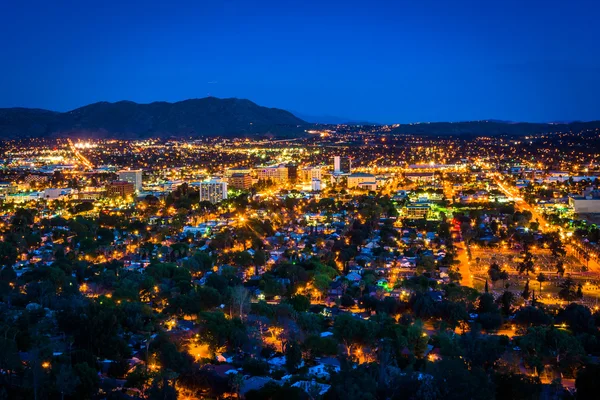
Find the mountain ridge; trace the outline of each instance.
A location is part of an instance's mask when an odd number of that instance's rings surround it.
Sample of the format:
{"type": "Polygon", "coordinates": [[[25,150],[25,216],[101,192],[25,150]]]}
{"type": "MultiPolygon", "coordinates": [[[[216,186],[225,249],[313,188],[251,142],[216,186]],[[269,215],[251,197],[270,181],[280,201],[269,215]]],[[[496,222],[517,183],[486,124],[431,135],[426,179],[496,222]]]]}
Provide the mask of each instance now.
{"type": "MultiPolygon", "coordinates": [[[[261,106],[247,99],[204,97],[173,102],[159,101],[141,103],[125,100],[114,102],[101,101],[63,112],[24,107],[0,108],[0,139],[71,137],[142,139],[153,137],[191,137],[214,136],[247,137],[295,137],[304,134],[306,130],[316,127],[336,129],[336,123],[309,122],[286,110],[261,106]]],[[[525,136],[531,134],[572,130],[600,129],[600,121],[580,121],[539,123],[519,122],[491,119],[457,122],[428,122],[388,125],[386,131],[395,134],[433,135],[438,136],[525,136]]],[[[384,124],[347,122],[346,124],[370,126],[375,130],[384,124]]]]}
{"type": "Polygon", "coordinates": [[[143,104],[125,100],[114,102],[103,101],[90,104],[62,113],[43,109],[13,108],[0,109],[0,138],[7,139],[26,137],[80,136],[139,138],[162,136],[220,136],[270,134],[279,135],[300,133],[309,124],[285,110],[260,106],[247,99],[206,97],[195,99],[189,99],[172,103],[161,101],[143,104]]]}

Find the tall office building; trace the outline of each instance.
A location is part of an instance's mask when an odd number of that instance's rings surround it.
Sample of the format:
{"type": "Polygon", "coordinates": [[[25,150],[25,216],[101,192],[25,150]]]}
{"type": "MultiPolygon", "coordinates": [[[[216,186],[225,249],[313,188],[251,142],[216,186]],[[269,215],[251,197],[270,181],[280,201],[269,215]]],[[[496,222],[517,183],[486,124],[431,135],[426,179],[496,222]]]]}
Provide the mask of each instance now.
{"type": "Polygon", "coordinates": [[[117,172],[119,180],[131,183],[134,185],[134,190],[138,192],[142,191],[142,170],[141,169],[137,170],[122,170],[117,172]]]}
{"type": "Polygon", "coordinates": [[[351,171],[351,161],[349,157],[334,156],[334,173],[350,173],[351,171]]]}
{"type": "Polygon", "coordinates": [[[199,189],[200,187],[200,202],[205,201],[215,204],[223,200],[227,199],[227,183],[217,178],[212,179],[200,182],[199,189]]]}
{"type": "Polygon", "coordinates": [[[288,178],[289,182],[293,183],[297,183],[296,182],[298,178],[298,166],[295,164],[288,164],[286,165],[288,172],[288,178]]]}

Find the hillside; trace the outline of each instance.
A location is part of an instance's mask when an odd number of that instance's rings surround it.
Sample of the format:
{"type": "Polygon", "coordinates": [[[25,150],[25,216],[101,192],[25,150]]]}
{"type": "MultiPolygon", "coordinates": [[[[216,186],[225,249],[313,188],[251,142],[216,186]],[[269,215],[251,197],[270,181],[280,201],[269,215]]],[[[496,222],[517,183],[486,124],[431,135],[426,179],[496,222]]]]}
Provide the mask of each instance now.
{"type": "Polygon", "coordinates": [[[578,132],[586,130],[593,130],[600,129],[600,121],[560,123],[536,123],[518,122],[518,123],[490,120],[487,121],[445,122],[422,123],[412,124],[402,124],[396,128],[392,129],[391,133],[400,134],[404,134],[438,136],[497,136],[501,135],[518,136],[523,136],[540,133],[565,132],[571,131],[578,132]]]}
{"type": "Polygon", "coordinates": [[[6,139],[28,137],[80,136],[142,138],[161,136],[238,136],[267,134],[280,135],[301,133],[306,123],[289,112],[280,109],[263,107],[245,99],[222,99],[208,97],[200,99],[192,99],[174,103],[162,102],[143,104],[128,101],[95,103],[64,113],[36,109],[16,108],[0,109],[0,138],[6,139]]]}

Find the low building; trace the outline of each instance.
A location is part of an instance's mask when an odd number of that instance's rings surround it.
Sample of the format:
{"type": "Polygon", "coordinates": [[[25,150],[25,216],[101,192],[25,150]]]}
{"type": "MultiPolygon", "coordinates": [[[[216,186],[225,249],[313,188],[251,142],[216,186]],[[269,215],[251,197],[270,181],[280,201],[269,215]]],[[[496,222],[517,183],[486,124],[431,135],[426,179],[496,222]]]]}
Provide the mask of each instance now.
{"type": "Polygon", "coordinates": [[[49,180],[49,175],[41,174],[31,174],[27,176],[26,176],[24,180],[30,185],[42,184],[48,182],[49,180]]]}
{"type": "Polygon", "coordinates": [[[376,185],[376,176],[372,174],[364,173],[353,173],[347,176],[347,188],[351,189],[354,188],[360,188],[360,184],[367,182],[372,183],[376,185]]]}
{"type": "Polygon", "coordinates": [[[360,182],[358,185],[358,188],[361,189],[371,191],[376,191],[378,188],[378,182],[376,181],[368,181],[364,182],[360,182]]]}
{"type": "Polygon", "coordinates": [[[124,197],[135,194],[135,188],[134,184],[126,181],[114,181],[109,183],[106,188],[108,197],[124,197]]]}
{"type": "Polygon", "coordinates": [[[409,218],[416,218],[420,219],[423,218],[427,218],[430,211],[430,207],[429,204],[423,203],[409,203],[404,210],[404,215],[409,218]]]}
{"type": "Polygon", "coordinates": [[[274,183],[287,183],[288,179],[288,167],[284,165],[277,165],[275,166],[271,166],[259,167],[257,170],[257,175],[259,180],[266,181],[271,181],[274,183]]]}
{"type": "Polygon", "coordinates": [[[228,184],[234,189],[243,190],[247,190],[251,188],[252,184],[252,178],[249,173],[235,173],[230,176],[228,180],[228,184]]]}
{"type": "Polygon", "coordinates": [[[575,213],[580,214],[591,214],[600,213],[600,190],[596,189],[597,190],[588,190],[584,192],[582,196],[570,197],[569,200],[569,204],[573,209],[575,213]]]}
{"type": "Polygon", "coordinates": [[[43,194],[43,198],[47,200],[55,200],[59,199],[73,195],[74,191],[73,189],[69,188],[48,188],[46,189],[45,189],[43,194]]]}
{"type": "Polygon", "coordinates": [[[405,174],[405,178],[411,181],[415,182],[419,182],[430,183],[435,181],[435,176],[433,172],[410,172],[405,174]]]}

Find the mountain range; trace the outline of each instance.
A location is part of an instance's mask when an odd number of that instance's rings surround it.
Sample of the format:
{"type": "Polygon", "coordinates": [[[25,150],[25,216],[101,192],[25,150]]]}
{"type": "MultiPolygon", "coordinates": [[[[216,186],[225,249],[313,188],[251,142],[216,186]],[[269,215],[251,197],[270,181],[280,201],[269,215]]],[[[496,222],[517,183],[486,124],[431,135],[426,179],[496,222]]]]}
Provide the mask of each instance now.
{"type": "Polygon", "coordinates": [[[29,137],[46,137],[61,136],[110,138],[114,137],[131,138],[142,138],[163,136],[252,136],[260,134],[273,135],[297,134],[303,132],[308,123],[289,112],[281,109],[262,107],[248,100],[234,98],[222,99],[210,97],[172,103],[160,102],[141,104],[129,101],[95,103],[63,113],[39,109],[17,108],[0,109],[0,138],[7,139],[29,137]]]}
{"type": "MultiPolygon", "coordinates": [[[[175,102],[157,102],[142,104],[129,101],[95,103],[67,112],[57,112],[41,109],[19,108],[0,108],[0,139],[70,137],[93,138],[124,138],[131,139],[157,137],[191,137],[214,136],[249,137],[296,137],[317,126],[335,129],[335,125],[341,123],[341,119],[333,117],[322,118],[312,117],[301,118],[288,111],[260,106],[247,99],[206,97],[175,102]]],[[[400,134],[470,136],[495,136],[500,135],[523,136],[537,133],[575,131],[600,129],[600,121],[553,123],[528,123],[493,120],[484,121],[446,122],[402,124],[391,128],[391,133],[400,134]]],[[[353,124],[377,126],[369,123],[349,122],[353,124]]]]}

